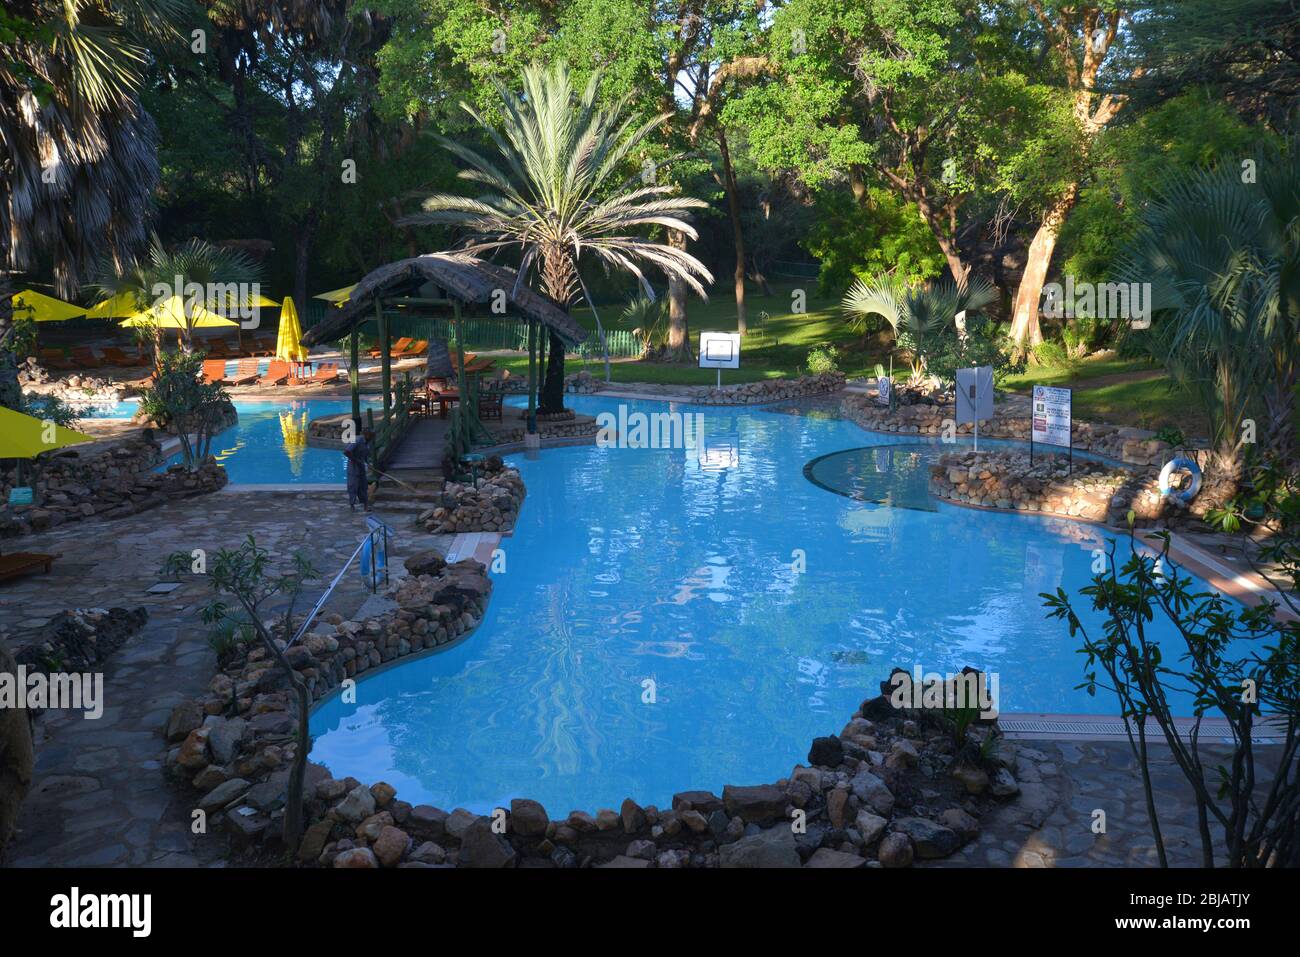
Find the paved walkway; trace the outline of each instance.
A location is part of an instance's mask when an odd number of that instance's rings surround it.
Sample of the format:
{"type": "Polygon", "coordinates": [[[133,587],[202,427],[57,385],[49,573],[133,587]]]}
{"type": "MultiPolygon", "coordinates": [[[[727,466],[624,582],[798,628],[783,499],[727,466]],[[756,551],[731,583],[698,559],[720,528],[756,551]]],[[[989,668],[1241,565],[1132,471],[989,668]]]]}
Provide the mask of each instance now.
{"type": "MultiPolygon", "coordinates": [[[[167,595],[146,594],[165,555],[175,550],[234,548],[250,533],[275,556],[300,550],[332,578],[367,532],[363,514],[349,512],[342,489],[331,493],[290,494],[226,492],[181,502],[114,522],[85,522],[22,540],[24,549],[64,553],[51,574],[11,582],[0,588],[0,627],[16,647],[57,612],[73,607],[146,606],[150,618],[143,631],[117,650],[103,666],[105,711],[97,721],[64,712],[48,712],[36,722],[37,771],[7,855],[10,866],[190,866],[221,862],[223,838],[190,836],[188,795],[166,782],[161,770],[165,750],[160,731],[172,707],[206,688],[216,665],[197,612],[212,596],[206,582],[192,579],[167,595]]],[[[407,554],[450,540],[413,531],[409,516],[394,516],[390,563],[395,570],[407,554]]],[[[346,576],[325,610],[351,616],[370,595],[358,571],[346,576]]]]}

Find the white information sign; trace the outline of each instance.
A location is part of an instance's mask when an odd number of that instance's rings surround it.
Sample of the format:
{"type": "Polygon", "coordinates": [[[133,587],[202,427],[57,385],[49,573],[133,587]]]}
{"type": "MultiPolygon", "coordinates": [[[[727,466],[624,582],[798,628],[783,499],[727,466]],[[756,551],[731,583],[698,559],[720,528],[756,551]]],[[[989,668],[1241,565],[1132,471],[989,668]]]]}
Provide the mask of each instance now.
{"type": "Polygon", "coordinates": [[[1072,391],[1068,388],[1035,386],[1032,395],[1032,427],[1031,438],[1033,442],[1067,447],[1071,447],[1072,391]]]}
{"type": "Polygon", "coordinates": [[[882,403],[889,404],[892,390],[892,380],[887,376],[882,375],[877,380],[878,396],[882,403]]]}
{"type": "Polygon", "coordinates": [[[740,333],[701,332],[699,344],[699,368],[736,369],[740,368],[740,333]]]}

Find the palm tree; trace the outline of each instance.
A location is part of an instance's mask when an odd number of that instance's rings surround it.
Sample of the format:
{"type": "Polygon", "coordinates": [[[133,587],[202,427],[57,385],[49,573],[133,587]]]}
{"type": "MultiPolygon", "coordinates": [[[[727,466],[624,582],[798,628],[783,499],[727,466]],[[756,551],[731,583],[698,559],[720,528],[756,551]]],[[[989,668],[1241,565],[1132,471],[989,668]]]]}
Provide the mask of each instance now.
{"type": "Polygon", "coordinates": [[[142,42],[156,42],[176,36],[172,23],[184,16],[188,5],[179,0],[6,0],[4,28],[0,30],[0,136],[6,158],[0,164],[0,396],[10,396],[16,387],[16,372],[5,344],[11,325],[11,294],[8,273],[29,267],[40,254],[51,258],[57,293],[72,297],[86,268],[105,253],[121,265],[145,239],[149,198],[159,178],[154,123],[139,105],[137,93],[148,59],[142,42]]]}
{"type": "MultiPolygon", "coordinates": [[[[180,329],[180,338],[187,352],[193,348],[194,321],[201,307],[224,316],[234,314],[237,308],[250,304],[239,302],[239,291],[260,281],[260,266],[242,250],[214,245],[196,238],[168,250],[154,234],[146,257],[119,272],[106,265],[102,268],[100,278],[93,285],[102,301],[124,295],[134,302],[138,310],[147,310],[173,293],[183,298],[185,323],[180,329]],[[204,288],[204,299],[196,303],[184,294],[184,286],[192,282],[204,288]],[[207,297],[214,292],[220,301],[212,301],[207,297]],[[157,294],[164,286],[168,291],[163,297],[157,294]],[[178,278],[182,288],[177,290],[178,278]]],[[[155,325],[152,330],[155,347],[161,338],[161,329],[155,325]]]]}
{"type": "Polygon", "coordinates": [[[1264,445],[1284,464],[1296,456],[1295,392],[1300,368],[1300,140],[1292,140],[1288,149],[1268,148],[1252,160],[1255,176],[1243,175],[1243,167],[1235,163],[1174,178],[1161,186],[1144,207],[1137,231],[1118,264],[1121,281],[1151,283],[1152,327],[1146,339],[1147,348],[1168,368],[1171,378],[1200,399],[1212,423],[1216,465],[1228,479],[1237,480],[1244,466],[1244,441],[1252,432],[1245,421],[1259,411],[1265,416],[1264,445]]]}
{"type": "Polygon", "coordinates": [[[983,279],[976,278],[958,283],[951,279],[914,285],[893,274],[885,274],[855,282],[842,301],[841,307],[854,327],[861,327],[869,316],[879,316],[889,323],[897,343],[912,355],[912,381],[918,381],[925,376],[927,355],[937,346],[937,340],[946,335],[950,322],[958,333],[964,333],[963,315],[986,307],[997,298],[996,290],[983,279]]]}
{"type": "MultiPolygon", "coordinates": [[[[622,177],[636,148],[669,117],[666,113],[637,126],[637,118],[627,114],[627,99],[606,110],[596,105],[601,73],[595,73],[579,95],[565,63],[548,68],[534,64],[524,70],[522,96],[497,83],[504,119],[497,130],[469,104],[460,104],[476,120],[497,150],[491,158],[455,141],[439,137],[439,143],[469,165],[458,175],[484,189],[479,197],[436,194],[425,199],[422,212],[403,219],[408,224],[455,224],[467,230],[467,248],[475,253],[507,248],[519,250],[521,275],[536,270],[543,293],[567,310],[584,290],[578,267],[585,252],[604,265],[632,272],[649,295],[651,289],[642,267],[654,266],[670,277],[686,282],[702,297],[707,297],[699,280],[713,282],[709,270],[684,250],[631,233],[638,227],[660,227],[696,238],[696,232],[683,218],[690,210],[707,206],[700,200],[674,195],[672,186],[636,186],[622,177]]],[[[552,332],[539,412],[563,412],[564,343],[552,332]]]]}

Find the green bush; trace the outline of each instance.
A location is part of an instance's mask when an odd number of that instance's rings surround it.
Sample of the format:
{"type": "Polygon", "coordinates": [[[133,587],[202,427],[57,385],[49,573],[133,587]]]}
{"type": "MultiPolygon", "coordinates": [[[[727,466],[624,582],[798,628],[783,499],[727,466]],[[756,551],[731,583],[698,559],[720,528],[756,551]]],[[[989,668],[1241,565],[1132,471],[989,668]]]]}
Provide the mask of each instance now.
{"type": "Polygon", "coordinates": [[[807,369],[809,374],[816,375],[838,371],[839,350],[832,345],[816,346],[807,355],[807,369]]]}

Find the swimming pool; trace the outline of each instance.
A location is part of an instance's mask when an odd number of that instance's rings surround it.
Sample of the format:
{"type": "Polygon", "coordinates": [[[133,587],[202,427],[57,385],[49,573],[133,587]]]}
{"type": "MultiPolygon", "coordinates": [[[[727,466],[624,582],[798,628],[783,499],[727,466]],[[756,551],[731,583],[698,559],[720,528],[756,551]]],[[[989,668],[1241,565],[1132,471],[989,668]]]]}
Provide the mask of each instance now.
{"type": "MultiPolygon", "coordinates": [[[[284,401],[268,400],[260,401],[238,400],[234,403],[239,417],[236,425],[213,438],[211,452],[226,469],[230,484],[280,484],[345,483],[345,461],[340,451],[307,446],[307,426],[314,418],[351,411],[351,399],[315,399],[284,401]]],[[[375,404],[373,399],[363,400],[363,409],[375,404]]],[[[166,464],[180,460],[179,454],[171,457],[166,464]]]]}
{"type": "MultiPolygon", "coordinates": [[[[485,618],[477,632],[456,647],[382,671],[358,683],[356,704],[329,699],[312,715],[313,757],[340,776],[392,783],[405,800],[485,812],[523,795],[541,801],[555,817],[575,808],[617,807],[625,796],[664,807],[678,790],[775,781],[804,759],[813,736],[835,733],[894,666],[946,673],[971,665],[998,673],[1003,712],[1115,713],[1111,699],[1074,690],[1082,679],[1082,658],[1063,624],[1045,619],[1038,593],[1087,585],[1102,529],[1068,520],[980,511],[939,503],[889,505],[833,492],[804,477],[804,465],[832,452],[875,446],[870,467],[879,473],[906,459],[902,499],[915,498],[913,455],[938,453],[911,436],[878,436],[826,414],[672,405],[705,416],[701,451],[580,447],[549,449],[534,458],[513,455],[529,489],[485,618]]],[[[588,414],[617,409],[617,400],[569,396],[569,404],[588,414]]],[[[665,411],[663,403],[626,402],[633,411],[665,411]]]]}

